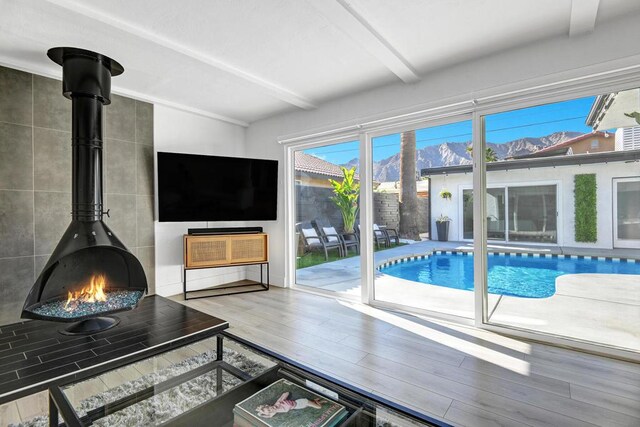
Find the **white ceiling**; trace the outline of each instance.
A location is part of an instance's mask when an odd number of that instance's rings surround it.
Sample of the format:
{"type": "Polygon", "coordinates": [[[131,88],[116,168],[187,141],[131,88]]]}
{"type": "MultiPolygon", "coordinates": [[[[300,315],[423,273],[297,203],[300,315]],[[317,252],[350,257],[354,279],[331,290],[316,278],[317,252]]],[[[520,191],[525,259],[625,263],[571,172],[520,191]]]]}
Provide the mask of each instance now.
{"type": "Polygon", "coordinates": [[[328,100],[397,81],[409,84],[427,77],[431,71],[506,49],[553,37],[578,37],[595,29],[600,23],[632,13],[640,13],[640,1],[632,0],[180,0],[0,0],[0,64],[57,77],[62,70],[45,56],[49,47],[71,46],[94,50],[112,57],[124,65],[125,73],[113,80],[114,92],[175,106],[242,125],[291,109],[312,109],[328,100]]]}

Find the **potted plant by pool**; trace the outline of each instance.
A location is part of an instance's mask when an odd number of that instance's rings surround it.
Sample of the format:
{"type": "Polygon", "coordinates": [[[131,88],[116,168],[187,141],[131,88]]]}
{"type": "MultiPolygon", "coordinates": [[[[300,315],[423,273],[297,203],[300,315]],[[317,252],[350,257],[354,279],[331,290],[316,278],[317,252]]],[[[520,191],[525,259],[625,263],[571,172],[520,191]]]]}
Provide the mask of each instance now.
{"type": "Polygon", "coordinates": [[[436,224],[438,237],[438,241],[448,241],[449,224],[451,220],[448,216],[442,215],[436,219],[436,224]]]}

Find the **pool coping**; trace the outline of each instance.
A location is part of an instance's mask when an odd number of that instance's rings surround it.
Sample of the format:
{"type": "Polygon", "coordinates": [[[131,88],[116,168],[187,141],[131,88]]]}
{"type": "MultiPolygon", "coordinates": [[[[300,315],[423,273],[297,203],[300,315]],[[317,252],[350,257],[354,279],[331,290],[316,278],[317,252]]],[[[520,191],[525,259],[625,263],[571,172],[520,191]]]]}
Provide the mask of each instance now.
{"type": "MultiPolygon", "coordinates": [[[[631,263],[640,264],[640,259],[636,258],[630,258],[599,256],[564,254],[555,254],[539,253],[516,251],[489,251],[488,256],[506,256],[534,258],[577,259],[575,260],[586,259],[596,261],[631,263]]],[[[463,249],[449,250],[434,249],[434,250],[421,254],[407,255],[400,256],[384,260],[376,265],[375,269],[382,273],[382,269],[398,264],[426,259],[434,255],[449,255],[472,256],[474,251],[471,249],[467,250],[463,249]]]]}

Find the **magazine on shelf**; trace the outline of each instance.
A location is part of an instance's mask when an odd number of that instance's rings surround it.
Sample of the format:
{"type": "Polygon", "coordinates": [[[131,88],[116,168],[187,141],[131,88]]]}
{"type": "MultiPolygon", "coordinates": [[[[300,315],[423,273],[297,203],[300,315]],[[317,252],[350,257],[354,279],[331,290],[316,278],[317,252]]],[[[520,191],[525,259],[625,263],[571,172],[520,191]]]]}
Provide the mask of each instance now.
{"type": "Polygon", "coordinates": [[[234,426],[239,427],[335,427],[348,413],[344,406],[326,397],[284,379],[280,379],[234,406],[234,426]]]}

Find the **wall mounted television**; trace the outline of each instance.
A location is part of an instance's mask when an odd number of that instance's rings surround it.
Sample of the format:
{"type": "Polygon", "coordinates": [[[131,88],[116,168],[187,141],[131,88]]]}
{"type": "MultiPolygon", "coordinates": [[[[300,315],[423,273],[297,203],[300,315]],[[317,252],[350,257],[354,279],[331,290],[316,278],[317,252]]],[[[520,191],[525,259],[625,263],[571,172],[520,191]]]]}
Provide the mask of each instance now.
{"type": "Polygon", "coordinates": [[[273,160],[157,152],[159,222],[277,220],[278,161],[273,160]]]}

